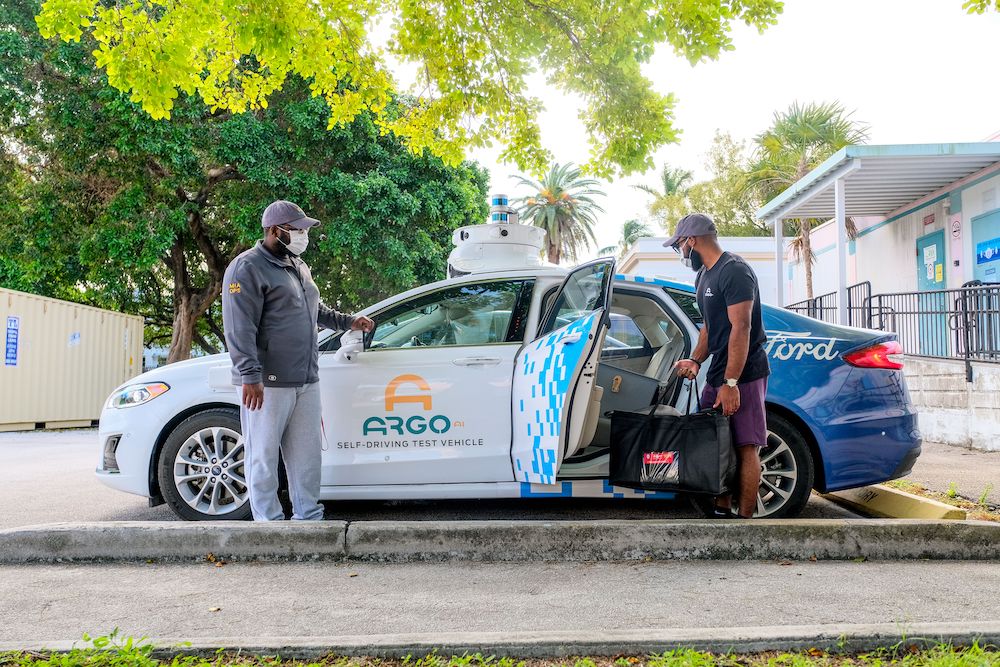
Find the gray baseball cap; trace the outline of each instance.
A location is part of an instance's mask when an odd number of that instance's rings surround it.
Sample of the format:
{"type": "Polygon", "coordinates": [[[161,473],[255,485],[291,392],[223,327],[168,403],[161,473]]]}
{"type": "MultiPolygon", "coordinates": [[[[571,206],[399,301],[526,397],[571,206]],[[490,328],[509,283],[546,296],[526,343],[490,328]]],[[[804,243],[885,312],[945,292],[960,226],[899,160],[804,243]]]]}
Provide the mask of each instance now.
{"type": "Polygon", "coordinates": [[[701,213],[691,213],[682,218],[678,223],[674,234],[664,243],[664,247],[672,247],[677,244],[680,239],[692,237],[711,235],[717,235],[717,228],[713,220],[709,215],[701,213]]]}
{"type": "Polygon", "coordinates": [[[277,200],[270,204],[264,211],[262,217],[262,228],[268,228],[280,225],[288,225],[295,229],[303,230],[318,225],[320,221],[307,216],[299,206],[291,202],[283,200],[277,200]]]}

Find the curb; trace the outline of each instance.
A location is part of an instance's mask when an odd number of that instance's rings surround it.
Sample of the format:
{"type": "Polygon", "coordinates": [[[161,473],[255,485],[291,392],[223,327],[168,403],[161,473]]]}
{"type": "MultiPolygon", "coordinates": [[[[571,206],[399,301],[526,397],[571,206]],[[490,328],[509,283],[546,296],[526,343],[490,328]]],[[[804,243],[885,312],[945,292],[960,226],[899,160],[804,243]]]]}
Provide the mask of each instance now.
{"type": "Polygon", "coordinates": [[[294,561],[344,558],[345,552],[347,523],[342,521],[261,523],[230,521],[197,523],[162,521],[158,522],[105,522],[44,524],[0,531],[0,564],[75,561],[204,561],[209,553],[226,559],[294,561]]]}
{"type": "MultiPolygon", "coordinates": [[[[403,658],[409,655],[421,656],[433,652],[445,656],[475,654],[529,658],[549,658],[579,656],[647,655],[680,648],[723,653],[752,653],[766,651],[796,651],[815,648],[831,653],[863,652],[900,645],[928,648],[940,644],[967,646],[977,641],[982,647],[1000,644],[1000,622],[950,623],[852,625],[848,624],[728,628],[689,628],[600,631],[557,631],[415,634],[332,637],[204,638],[192,642],[171,638],[153,639],[153,657],[168,658],[178,655],[215,657],[219,649],[251,655],[279,655],[285,659],[313,659],[326,654],[386,658],[403,658]]],[[[64,652],[84,644],[79,641],[0,642],[0,651],[64,652]]]]}
{"type": "Polygon", "coordinates": [[[968,517],[965,510],[936,500],[920,496],[880,484],[821,495],[825,498],[850,509],[859,510],[874,516],[885,518],[947,520],[964,520],[968,517]]]}
{"type": "Polygon", "coordinates": [[[980,521],[954,521],[837,519],[831,520],[796,519],[792,520],[761,520],[519,521],[285,522],[269,524],[246,522],[121,522],[48,524],[0,531],[0,564],[51,562],[203,561],[209,553],[220,559],[268,561],[347,560],[396,563],[465,561],[494,562],[688,560],[858,559],[887,560],[926,559],[971,560],[1000,560],[1000,524],[980,521]]]}

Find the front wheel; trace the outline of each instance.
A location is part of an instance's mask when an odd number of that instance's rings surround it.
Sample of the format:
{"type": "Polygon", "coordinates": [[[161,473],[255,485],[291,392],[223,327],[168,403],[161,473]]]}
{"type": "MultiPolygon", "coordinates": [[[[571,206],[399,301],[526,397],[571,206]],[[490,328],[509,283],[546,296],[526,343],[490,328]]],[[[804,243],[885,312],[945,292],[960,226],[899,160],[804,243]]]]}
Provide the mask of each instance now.
{"type": "Polygon", "coordinates": [[[187,418],[172,431],[161,450],[158,462],[158,480],[163,497],[179,517],[186,520],[246,520],[251,514],[244,462],[245,449],[238,412],[227,409],[210,409],[187,418]]]}
{"type": "MultiPolygon", "coordinates": [[[[791,518],[799,515],[807,504],[814,481],[814,460],[803,435],[785,419],[769,412],[767,416],[767,443],[760,450],[761,470],[761,481],[758,492],[754,518],[791,518]]],[[[712,516],[714,509],[714,498],[697,496],[691,499],[696,507],[707,516],[712,516]]]]}

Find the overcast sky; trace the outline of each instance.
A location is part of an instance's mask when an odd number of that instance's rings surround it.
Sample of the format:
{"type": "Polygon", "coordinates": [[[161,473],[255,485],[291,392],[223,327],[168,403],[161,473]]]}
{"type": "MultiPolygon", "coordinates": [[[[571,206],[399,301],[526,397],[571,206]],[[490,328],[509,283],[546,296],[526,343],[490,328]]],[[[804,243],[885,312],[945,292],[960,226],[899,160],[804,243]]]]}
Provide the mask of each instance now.
{"type": "MultiPolygon", "coordinates": [[[[605,184],[605,213],[596,231],[600,246],[616,242],[623,220],[645,217],[649,196],[630,187],[634,183],[658,184],[657,173],[664,162],[693,171],[699,179],[705,177],[704,155],[717,128],[728,132],[738,139],[750,139],[768,126],[774,112],[797,100],[803,102],[839,100],[859,120],[870,124],[870,144],[982,141],[1000,132],[1000,96],[996,49],[1000,34],[1000,14],[965,15],[960,0],[787,0],[777,25],[760,34],[741,25],[733,31],[735,50],[722,55],[718,61],[691,66],[664,46],[645,70],[659,92],[673,92],[677,98],[676,124],[682,131],[680,143],[663,148],[655,155],[656,171],[605,184]]],[[[576,117],[577,108],[560,93],[545,95],[540,85],[536,92],[548,108],[542,119],[543,141],[559,162],[584,163],[589,155],[585,135],[576,117]]],[[[491,170],[493,193],[522,194],[508,177],[518,171],[513,165],[497,163],[499,150],[485,150],[469,155],[491,170]]]]}

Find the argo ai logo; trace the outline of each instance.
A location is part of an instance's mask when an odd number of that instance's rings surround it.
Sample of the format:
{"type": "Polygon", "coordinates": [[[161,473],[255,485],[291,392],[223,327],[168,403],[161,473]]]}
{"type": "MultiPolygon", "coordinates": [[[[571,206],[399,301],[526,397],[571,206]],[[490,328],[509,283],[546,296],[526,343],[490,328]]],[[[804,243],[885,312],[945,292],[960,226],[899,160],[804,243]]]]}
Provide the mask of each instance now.
{"type": "MultiPolygon", "coordinates": [[[[375,416],[366,419],[363,425],[363,435],[419,435],[429,431],[436,434],[448,433],[453,424],[448,417],[439,414],[428,417],[424,415],[414,415],[407,418],[395,415],[375,416]]],[[[422,377],[412,374],[405,374],[396,377],[387,384],[384,396],[386,412],[394,412],[398,404],[417,404],[424,412],[433,412],[433,406],[430,385],[422,377]],[[399,393],[399,389],[404,386],[409,387],[408,392],[414,388],[420,393],[399,393]]]]}

